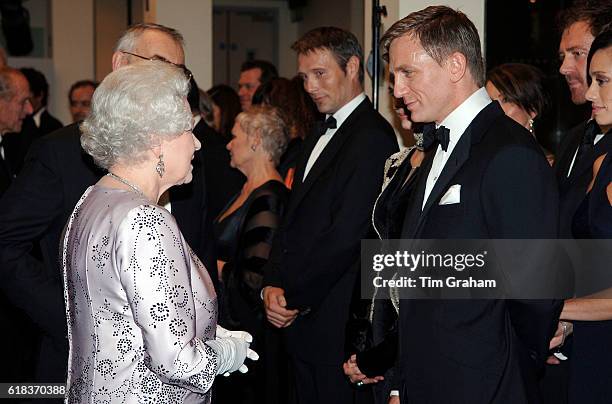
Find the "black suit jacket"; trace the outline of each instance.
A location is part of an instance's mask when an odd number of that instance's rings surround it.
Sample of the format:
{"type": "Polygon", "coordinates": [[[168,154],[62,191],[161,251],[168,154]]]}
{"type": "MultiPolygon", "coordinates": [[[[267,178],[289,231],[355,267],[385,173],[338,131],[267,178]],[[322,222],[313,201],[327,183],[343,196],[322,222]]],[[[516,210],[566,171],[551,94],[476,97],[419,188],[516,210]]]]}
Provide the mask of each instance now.
{"type": "Polygon", "coordinates": [[[230,166],[230,158],[228,150],[226,148],[228,141],[222,136],[209,126],[208,126],[202,118],[193,129],[193,133],[201,143],[201,153],[206,179],[208,208],[207,213],[213,221],[221,213],[223,209],[233,196],[237,194],[240,190],[245,181],[244,175],[236,169],[230,166]]]}
{"type": "Polygon", "coordinates": [[[63,124],[46,110],[41,113],[39,128],[33,119],[32,115],[28,116],[23,120],[21,133],[10,133],[5,136],[4,145],[8,163],[11,169],[13,175],[17,175],[21,170],[27,153],[32,143],[39,138],[63,127],[63,124]]]}
{"type": "Polygon", "coordinates": [[[373,204],[381,185],[384,162],[398,148],[393,129],[366,99],[353,112],[337,130],[311,169],[306,180],[302,182],[305,166],[317,140],[316,136],[306,137],[303,152],[297,162],[292,191],[283,223],[277,235],[266,270],[265,284],[284,288],[288,307],[299,309],[302,314],[284,332],[288,352],[306,362],[341,366],[344,356],[345,327],[353,287],[359,267],[360,240],[370,234],[370,220],[373,204]]]}
{"type": "MultiPolygon", "coordinates": [[[[16,306],[24,310],[44,332],[38,372],[39,381],[65,382],[67,358],[66,325],[63,291],[60,266],[58,261],[61,236],[64,226],[76,203],[87,187],[95,183],[103,173],[81,149],[79,125],[73,124],[40,139],[32,145],[22,172],[0,200],[0,290],[16,306]],[[36,260],[30,253],[36,241],[40,243],[44,261],[36,260]]],[[[211,279],[216,280],[216,257],[206,256],[206,244],[212,241],[212,228],[206,227],[204,181],[198,154],[194,160],[193,181],[189,184],[170,189],[172,211],[185,238],[211,272],[211,279]]]]}
{"type": "MultiPolygon", "coordinates": [[[[461,300],[401,300],[400,305],[400,377],[402,388],[402,402],[430,403],[521,403],[538,401],[536,375],[548,352],[548,345],[561,309],[561,301],[461,300]]],[[[526,130],[506,116],[497,102],[493,102],[482,110],[470,124],[454,149],[421,212],[427,175],[431,168],[435,149],[428,153],[421,167],[421,174],[415,189],[416,198],[405,219],[402,238],[442,239],[517,238],[555,238],[557,234],[558,195],[553,173],[539,147],[526,130]],[[438,205],[441,198],[453,184],[461,184],[460,204],[438,205]]]]}

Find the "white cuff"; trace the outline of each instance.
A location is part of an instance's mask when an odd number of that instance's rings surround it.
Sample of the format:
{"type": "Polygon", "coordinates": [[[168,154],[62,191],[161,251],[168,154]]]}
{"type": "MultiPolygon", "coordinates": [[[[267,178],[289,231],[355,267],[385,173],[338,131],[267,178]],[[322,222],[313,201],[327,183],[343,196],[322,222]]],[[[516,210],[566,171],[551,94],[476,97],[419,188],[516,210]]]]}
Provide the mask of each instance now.
{"type": "Polygon", "coordinates": [[[391,390],[390,393],[390,397],[397,396],[399,396],[399,390],[391,390]]]}

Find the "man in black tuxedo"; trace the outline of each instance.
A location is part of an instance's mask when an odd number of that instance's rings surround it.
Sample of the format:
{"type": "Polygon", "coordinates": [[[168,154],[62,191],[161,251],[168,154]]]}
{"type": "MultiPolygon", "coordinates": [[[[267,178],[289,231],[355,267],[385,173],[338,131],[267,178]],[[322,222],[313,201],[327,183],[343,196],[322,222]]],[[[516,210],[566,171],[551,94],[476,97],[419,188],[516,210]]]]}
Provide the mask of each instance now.
{"type": "Polygon", "coordinates": [[[298,55],[298,73],[319,111],[327,115],[327,120],[305,139],[302,155],[298,158],[291,196],[285,216],[267,266],[263,294],[267,317],[274,326],[284,328],[284,335],[295,384],[295,400],[300,403],[351,403],[353,399],[348,380],[343,375],[345,325],[347,321],[350,301],[359,266],[360,240],[368,236],[373,205],[381,186],[384,163],[387,157],[398,149],[393,129],[373,107],[363,92],[363,62],[362,49],[353,34],[335,27],[323,27],[308,32],[292,46],[298,55]]]}
{"type": "Polygon", "coordinates": [[[240,171],[230,166],[230,156],[226,146],[229,141],[207,124],[200,110],[200,91],[194,78],[190,82],[191,86],[188,96],[188,100],[194,119],[193,133],[200,142],[202,161],[205,175],[207,202],[207,215],[210,219],[212,225],[215,219],[222,211],[230,200],[241,190],[246,178],[240,171]]]}
{"type": "MultiPolygon", "coordinates": [[[[595,121],[591,119],[582,122],[567,132],[561,141],[556,154],[554,168],[559,190],[559,233],[561,238],[572,238],[572,222],[576,211],[585,196],[588,185],[592,178],[593,164],[597,156],[601,155],[612,140],[610,136],[604,137],[595,121]]],[[[596,36],[610,25],[612,18],[612,3],[605,0],[578,1],[561,13],[559,17],[561,37],[559,48],[559,55],[562,62],[559,71],[565,78],[570,90],[572,102],[578,106],[586,103],[585,95],[588,88],[587,77],[587,58],[591,44],[596,36]]],[[[560,362],[556,357],[551,356],[541,385],[545,403],[562,404],[568,402],[567,389],[569,382],[569,361],[560,362]]],[[[571,337],[561,349],[565,356],[571,360],[571,337]]],[[[560,270],[568,278],[573,280],[572,268],[565,264],[560,270]]],[[[564,327],[572,327],[571,323],[566,323],[564,327]]],[[[564,326],[560,326],[561,333],[564,326]]]]}
{"type": "MultiPolygon", "coordinates": [[[[37,380],[41,382],[65,382],[67,361],[66,324],[61,274],[58,258],[61,234],[65,224],[76,203],[87,187],[93,184],[104,174],[81,149],[78,124],[73,124],[40,139],[33,144],[21,173],[0,201],[0,290],[11,302],[25,311],[43,331],[40,356],[37,372],[37,380]],[[29,255],[33,245],[38,242],[41,247],[43,258],[42,262],[29,255]]],[[[170,190],[167,206],[175,217],[184,236],[211,272],[211,279],[216,280],[216,257],[206,255],[206,246],[211,240],[210,229],[204,225],[206,212],[204,180],[200,158],[196,152],[193,183],[170,190]]],[[[170,28],[154,24],[138,24],[128,29],[119,41],[112,59],[113,71],[132,62],[148,63],[145,59],[157,59],[180,66],[184,63],[183,41],[180,33],[170,28]]]]}
{"type": "Polygon", "coordinates": [[[29,83],[31,95],[30,102],[32,106],[33,112],[24,119],[20,133],[12,133],[7,135],[3,143],[6,151],[8,160],[14,175],[17,175],[22,168],[25,157],[30,146],[34,140],[40,137],[63,127],[63,125],[58,119],[51,115],[47,109],[47,104],[49,87],[45,77],[40,71],[32,68],[21,68],[20,71],[25,76],[29,83]]]}
{"type": "MultiPolygon", "coordinates": [[[[506,116],[498,103],[491,101],[484,88],[484,68],[479,37],[475,27],[465,14],[443,6],[433,6],[413,13],[395,23],[383,37],[384,56],[390,60],[390,70],[394,78],[394,96],[402,99],[414,122],[433,122],[437,127],[434,145],[426,153],[405,218],[402,239],[556,238],[557,232],[557,193],[552,171],[538,145],[525,129],[506,116]]],[[[406,299],[401,301],[399,312],[399,373],[400,401],[404,403],[525,403],[538,401],[536,373],[543,366],[560,311],[560,302],[546,301],[406,299]]]]}
{"type": "MultiPolygon", "coordinates": [[[[588,120],[571,129],[565,136],[560,144],[554,166],[559,187],[560,197],[560,235],[564,238],[572,238],[571,225],[575,213],[586,193],[587,187],[592,178],[592,169],[595,159],[604,152],[606,143],[612,142],[612,138],[604,136],[594,120],[588,120]]],[[[562,62],[559,72],[566,78],[571,94],[572,102],[577,105],[586,103],[585,95],[588,88],[587,77],[587,57],[591,44],[596,36],[611,25],[612,17],[612,3],[605,0],[598,0],[589,2],[579,1],[561,13],[560,24],[562,36],[558,51],[562,62]]]]}
{"type": "MultiPolygon", "coordinates": [[[[36,337],[33,325],[26,316],[0,293],[0,323],[4,325],[0,337],[0,356],[6,365],[0,368],[0,382],[16,382],[27,381],[31,378],[32,366],[32,359],[37,351],[34,347],[36,341],[36,337]]],[[[13,150],[7,146],[6,141],[10,137],[4,137],[9,132],[20,132],[25,117],[33,111],[29,100],[30,94],[29,86],[25,77],[19,70],[3,67],[0,71],[0,198],[14,179],[15,169],[11,160],[13,150]]],[[[19,135],[14,133],[10,136],[19,135]]]]}

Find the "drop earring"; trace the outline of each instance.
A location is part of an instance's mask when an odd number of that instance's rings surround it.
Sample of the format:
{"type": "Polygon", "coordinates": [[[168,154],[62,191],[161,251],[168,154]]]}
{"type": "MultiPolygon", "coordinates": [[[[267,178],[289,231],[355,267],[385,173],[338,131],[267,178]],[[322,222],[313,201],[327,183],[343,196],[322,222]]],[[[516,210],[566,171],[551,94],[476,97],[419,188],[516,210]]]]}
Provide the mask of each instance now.
{"type": "Polygon", "coordinates": [[[165,172],[165,165],[163,159],[163,154],[160,154],[159,159],[155,168],[156,171],[160,177],[161,178],[162,178],[165,172]]]}
{"type": "Polygon", "coordinates": [[[528,121],[528,128],[529,132],[533,135],[534,134],[534,130],[533,126],[534,120],[530,118],[528,121]]]}

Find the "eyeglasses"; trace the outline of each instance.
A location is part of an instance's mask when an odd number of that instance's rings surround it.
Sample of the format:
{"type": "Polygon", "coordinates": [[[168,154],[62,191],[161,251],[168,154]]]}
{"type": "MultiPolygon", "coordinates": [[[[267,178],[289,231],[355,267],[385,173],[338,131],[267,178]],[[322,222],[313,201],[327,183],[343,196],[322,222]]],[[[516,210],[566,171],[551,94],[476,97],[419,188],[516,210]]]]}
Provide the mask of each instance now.
{"type": "Polygon", "coordinates": [[[184,73],[189,81],[193,76],[192,72],[183,64],[177,64],[172,62],[161,56],[157,55],[150,57],[146,57],[133,53],[125,51],[121,51],[122,53],[130,55],[144,60],[153,61],[159,61],[170,64],[176,67],[181,69],[184,73]]]}

